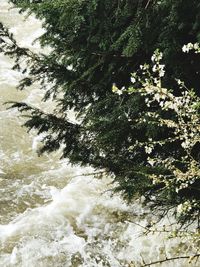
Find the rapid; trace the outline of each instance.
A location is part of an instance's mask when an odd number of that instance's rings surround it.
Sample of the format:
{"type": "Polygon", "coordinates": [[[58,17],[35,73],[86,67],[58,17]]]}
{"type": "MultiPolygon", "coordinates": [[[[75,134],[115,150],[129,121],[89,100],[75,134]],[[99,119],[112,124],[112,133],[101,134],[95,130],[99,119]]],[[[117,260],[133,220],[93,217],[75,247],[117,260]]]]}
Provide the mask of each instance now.
{"type": "MultiPolygon", "coordinates": [[[[120,196],[111,194],[112,185],[110,178],[106,177],[100,179],[90,173],[95,172],[91,167],[85,168],[70,165],[67,159],[60,160],[59,152],[38,157],[36,150],[40,144],[41,137],[32,132],[28,133],[22,125],[24,120],[15,109],[8,109],[4,103],[8,101],[23,101],[47,110],[51,106],[51,102],[41,103],[43,93],[36,84],[29,89],[22,91],[15,90],[17,85],[22,76],[19,72],[12,70],[13,61],[0,53],[0,267],[79,267],[126,267],[141,266],[143,261],[148,262],[162,258],[166,255],[173,256],[179,248],[177,239],[165,239],[165,234],[156,234],[142,235],[144,228],[152,219],[148,212],[148,208],[144,209],[139,200],[132,204],[125,203],[120,196]]],[[[41,51],[38,42],[32,44],[33,40],[42,34],[41,22],[32,16],[26,19],[8,4],[6,0],[0,0],[0,19],[13,33],[19,44],[30,48],[36,51],[41,51]]],[[[161,266],[190,266],[188,260],[184,261],[168,262],[161,266]]],[[[196,262],[191,266],[198,266],[196,262]]]]}

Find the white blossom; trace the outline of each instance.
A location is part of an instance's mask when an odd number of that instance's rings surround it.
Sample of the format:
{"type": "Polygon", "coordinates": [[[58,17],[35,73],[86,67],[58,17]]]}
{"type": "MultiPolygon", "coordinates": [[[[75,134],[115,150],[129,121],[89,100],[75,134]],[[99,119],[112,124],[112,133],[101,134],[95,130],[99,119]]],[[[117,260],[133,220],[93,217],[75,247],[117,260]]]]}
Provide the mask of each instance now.
{"type": "Polygon", "coordinates": [[[137,80],[133,77],[131,77],[131,82],[134,84],[136,81],[137,80]]]}
{"type": "Polygon", "coordinates": [[[153,150],[153,147],[151,146],[145,146],[145,151],[147,154],[151,154],[153,150]]]}

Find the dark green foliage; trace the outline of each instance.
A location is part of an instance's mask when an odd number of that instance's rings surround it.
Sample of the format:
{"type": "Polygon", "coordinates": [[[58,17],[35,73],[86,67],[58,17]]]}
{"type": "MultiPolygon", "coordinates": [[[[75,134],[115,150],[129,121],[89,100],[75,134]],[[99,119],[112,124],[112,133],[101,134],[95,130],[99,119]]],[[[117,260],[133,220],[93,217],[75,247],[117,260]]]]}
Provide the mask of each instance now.
{"type": "MultiPolygon", "coordinates": [[[[137,69],[139,65],[149,61],[153,51],[158,48],[163,51],[169,75],[165,77],[165,85],[178,91],[174,83],[174,77],[183,79],[189,87],[194,87],[197,93],[200,82],[200,75],[199,71],[200,63],[199,58],[195,55],[185,55],[181,53],[181,46],[189,41],[193,42],[200,41],[200,1],[178,0],[163,0],[159,1],[135,0],[11,0],[22,12],[28,10],[42,20],[46,33],[41,36],[40,41],[42,46],[51,45],[52,51],[47,55],[35,55],[27,49],[19,48],[10,33],[0,24],[0,49],[6,54],[17,59],[14,69],[20,69],[20,61],[22,57],[26,59],[29,72],[29,76],[22,80],[19,86],[22,89],[39,80],[42,88],[46,90],[44,101],[52,95],[57,102],[56,113],[61,115],[45,114],[39,110],[29,107],[23,103],[13,104],[23,112],[28,110],[30,116],[27,120],[26,125],[29,129],[37,129],[39,133],[47,133],[41,152],[54,151],[64,144],[63,157],[67,157],[74,163],[89,164],[97,168],[103,168],[116,175],[115,180],[119,182],[118,190],[122,190],[129,201],[137,194],[150,194],[157,189],[148,181],[147,176],[152,170],[147,161],[147,157],[142,147],[129,152],[129,147],[137,142],[144,142],[149,138],[158,139],[167,138],[171,133],[160,127],[146,116],[148,123],[141,124],[129,122],[127,114],[136,120],[147,113],[143,98],[139,95],[118,97],[111,92],[113,82],[119,87],[130,85],[130,74],[137,69]],[[68,109],[74,109],[81,124],[73,124],[68,120],[67,113],[68,109]],[[46,89],[46,81],[52,85],[51,89],[46,89]],[[56,97],[61,90],[63,97],[56,97]],[[11,44],[5,40],[12,40],[11,44]]],[[[179,144],[174,143],[173,145],[168,144],[164,150],[155,152],[155,156],[160,155],[165,159],[176,152],[179,159],[183,155],[179,144]]],[[[166,206],[171,204],[171,196],[168,203],[166,200],[166,206]]],[[[157,169],[153,171],[167,172],[165,170],[157,169]]]]}

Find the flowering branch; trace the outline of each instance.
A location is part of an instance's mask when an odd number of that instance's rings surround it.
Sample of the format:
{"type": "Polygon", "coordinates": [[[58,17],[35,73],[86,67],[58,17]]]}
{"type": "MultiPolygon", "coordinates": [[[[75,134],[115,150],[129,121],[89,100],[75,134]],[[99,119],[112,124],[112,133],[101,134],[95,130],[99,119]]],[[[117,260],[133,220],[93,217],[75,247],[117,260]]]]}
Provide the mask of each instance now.
{"type": "MultiPolygon", "coordinates": [[[[147,163],[152,169],[147,175],[152,184],[156,190],[146,192],[147,195],[153,196],[158,205],[161,205],[160,198],[166,203],[166,196],[169,196],[169,206],[174,203],[176,217],[183,222],[187,220],[193,221],[199,218],[199,206],[200,202],[199,195],[200,173],[200,155],[194,151],[198,149],[200,142],[200,99],[193,91],[188,89],[180,79],[175,79],[181,91],[181,95],[175,95],[173,91],[163,87],[163,78],[165,75],[165,65],[160,63],[164,55],[157,49],[151,58],[152,64],[145,64],[140,66],[140,70],[132,74],[131,81],[132,85],[128,88],[123,87],[120,89],[114,84],[111,90],[120,96],[127,93],[131,96],[140,95],[144,101],[144,110],[140,112],[137,117],[132,118],[131,113],[126,116],[131,125],[137,126],[144,125],[165,132],[165,134],[156,137],[152,134],[148,134],[147,139],[142,139],[138,138],[128,149],[129,152],[134,154],[134,152],[142,149],[146,154],[147,159],[147,163]],[[159,168],[165,169],[164,173],[155,170],[159,168]],[[173,194],[173,199],[170,198],[173,194]]],[[[183,47],[183,52],[187,53],[193,50],[197,53],[200,53],[199,45],[189,43],[183,47]]]]}

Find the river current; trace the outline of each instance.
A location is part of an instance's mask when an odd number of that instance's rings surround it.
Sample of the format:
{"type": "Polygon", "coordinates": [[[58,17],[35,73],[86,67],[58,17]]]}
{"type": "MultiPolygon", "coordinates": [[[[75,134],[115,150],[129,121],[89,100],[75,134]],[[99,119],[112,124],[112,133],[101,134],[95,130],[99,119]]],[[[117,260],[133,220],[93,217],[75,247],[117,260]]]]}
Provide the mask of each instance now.
{"type": "MultiPolygon", "coordinates": [[[[118,195],[111,196],[111,179],[105,178],[99,179],[90,174],[95,170],[70,165],[67,159],[60,160],[59,152],[38,157],[36,151],[40,143],[40,138],[33,132],[27,133],[25,128],[21,126],[25,119],[15,110],[6,109],[5,101],[23,101],[47,110],[51,105],[50,101],[44,104],[40,103],[43,93],[36,84],[25,91],[17,91],[16,87],[22,76],[19,72],[12,70],[12,60],[0,54],[0,267],[52,267],[126,267],[141,266],[143,260],[147,262],[163,258],[166,254],[170,256],[177,252],[177,239],[166,239],[160,234],[142,235],[143,227],[149,223],[150,217],[138,201],[128,206],[118,195]]],[[[39,43],[32,44],[33,40],[42,34],[41,23],[33,17],[26,19],[8,4],[6,0],[0,0],[0,20],[7,25],[18,41],[21,46],[29,47],[35,51],[40,51],[39,43]]],[[[192,266],[186,261],[164,263],[162,266],[192,266]]],[[[197,266],[194,262],[193,266],[197,266]]]]}

